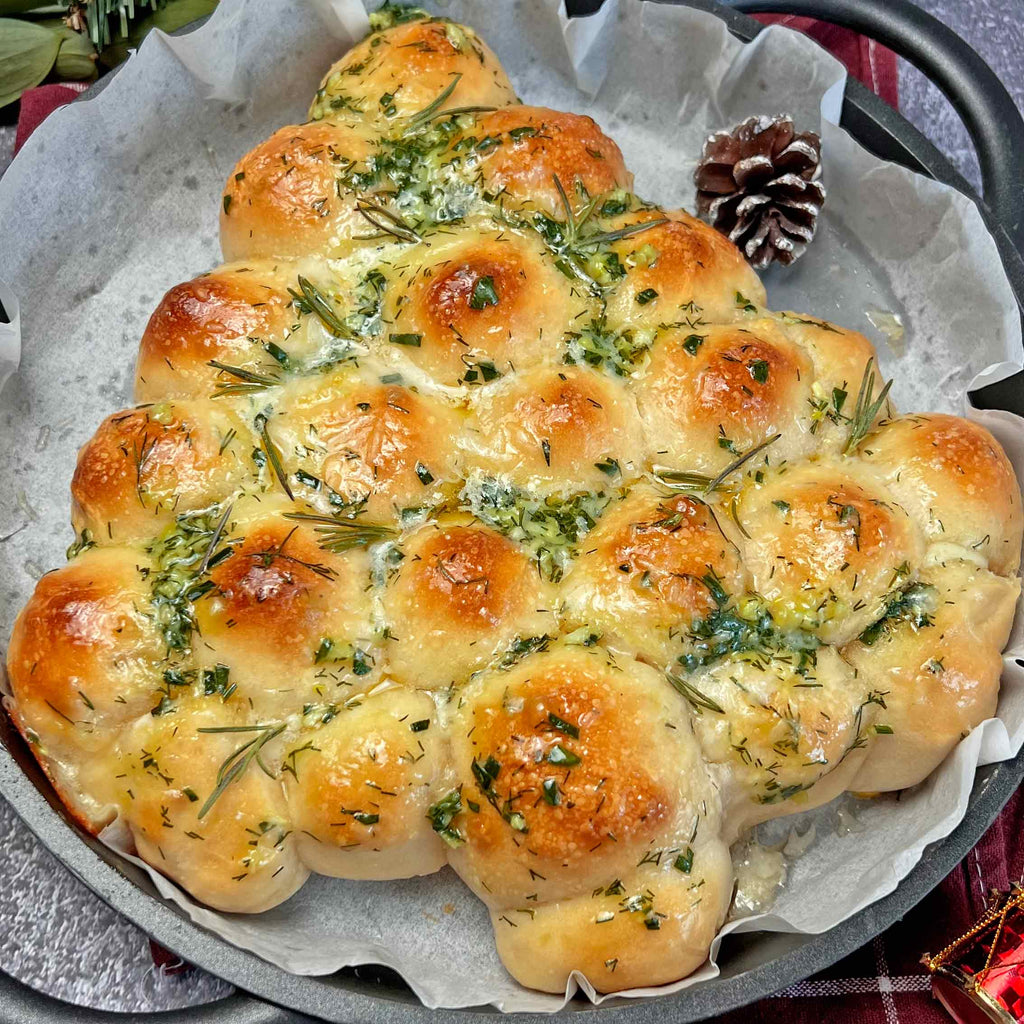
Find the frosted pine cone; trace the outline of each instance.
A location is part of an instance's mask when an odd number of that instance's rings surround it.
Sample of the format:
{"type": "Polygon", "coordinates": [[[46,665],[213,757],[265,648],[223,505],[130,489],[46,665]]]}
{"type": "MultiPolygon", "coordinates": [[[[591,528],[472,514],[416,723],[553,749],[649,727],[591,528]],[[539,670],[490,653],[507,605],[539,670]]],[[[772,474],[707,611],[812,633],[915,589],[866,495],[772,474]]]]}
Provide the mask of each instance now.
{"type": "Polygon", "coordinates": [[[739,247],[753,266],[761,270],[774,261],[788,266],[800,256],[813,237],[818,217],[827,193],[820,180],[821,139],[815,132],[796,132],[791,116],[752,116],[731,131],[718,131],[707,138],[695,174],[698,213],[739,247]]]}

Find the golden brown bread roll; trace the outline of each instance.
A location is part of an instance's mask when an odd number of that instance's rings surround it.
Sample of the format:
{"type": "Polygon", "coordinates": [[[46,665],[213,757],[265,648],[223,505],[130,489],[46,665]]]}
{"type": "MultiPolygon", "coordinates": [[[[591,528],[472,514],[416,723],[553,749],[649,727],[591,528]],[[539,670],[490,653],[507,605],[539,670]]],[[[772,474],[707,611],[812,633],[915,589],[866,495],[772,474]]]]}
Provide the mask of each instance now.
{"type": "Polygon", "coordinates": [[[1007,457],[991,434],[980,424],[948,415],[931,414],[906,416],[883,423],[862,445],[862,458],[881,473],[891,491],[920,522],[929,542],[953,545],[974,553],[993,571],[1006,575],[1016,573],[1020,565],[1022,512],[1020,487],[1007,457]]]}
{"type": "Polygon", "coordinates": [[[811,432],[811,389],[814,379],[812,364],[805,351],[788,340],[772,321],[765,319],[732,325],[669,329],[659,335],[637,387],[638,399],[650,436],[660,438],[654,459],[661,464],[692,467],[713,477],[734,461],[737,456],[781,433],[771,454],[774,460],[793,460],[806,456],[818,446],[811,432]]]}
{"type": "Polygon", "coordinates": [[[211,360],[256,372],[277,366],[267,350],[271,345],[294,347],[288,340],[300,318],[295,314],[287,288],[292,282],[279,264],[254,261],[221,268],[170,289],[152,315],[141,340],[137,364],[135,395],[137,402],[206,397],[213,392],[220,373],[211,360]]]}
{"type": "Polygon", "coordinates": [[[626,214],[614,220],[614,231],[650,223],[652,227],[613,242],[611,248],[625,272],[607,299],[607,321],[616,329],[629,325],[653,328],[665,323],[691,329],[707,323],[729,322],[747,315],[747,306],[762,307],[767,299],[762,284],[738,251],[725,237],[684,211],[649,208],[626,214]]]}
{"type": "Polygon", "coordinates": [[[381,600],[386,627],[388,668],[405,685],[436,689],[457,685],[518,640],[554,631],[554,593],[524,551],[511,540],[468,516],[452,515],[422,525],[395,549],[390,580],[386,583],[381,600]]]}
{"type": "Polygon", "coordinates": [[[555,217],[564,217],[563,194],[576,215],[589,197],[602,195],[617,189],[632,190],[633,176],[626,168],[619,148],[589,117],[535,107],[508,106],[480,117],[473,134],[481,139],[474,148],[482,184],[490,192],[508,197],[514,203],[527,205],[555,217]]]}
{"type": "Polygon", "coordinates": [[[205,696],[181,699],[175,711],[165,716],[144,715],[121,734],[112,763],[113,777],[108,783],[140,854],[202,901],[220,910],[254,913],[279,904],[302,885],[309,873],[289,837],[293,831],[280,783],[265,770],[245,771],[225,787],[222,774],[253,751],[264,765],[277,763],[283,739],[274,725],[253,721],[244,706],[205,696]],[[212,804],[207,794],[220,793],[212,804]]]}
{"type": "Polygon", "coordinates": [[[365,366],[297,382],[282,409],[267,420],[276,442],[282,447],[282,467],[296,482],[296,492],[329,509],[332,502],[358,506],[361,520],[397,522],[405,511],[441,504],[447,493],[456,490],[460,477],[456,442],[461,426],[461,413],[443,398],[399,384],[382,382],[389,375],[365,366]]]}
{"type": "Polygon", "coordinates": [[[284,758],[284,779],[290,814],[298,832],[297,845],[301,860],[316,872],[346,878],[398,878],[438,871],[446,862],[446,847],[431,825],[428,810],[442,795],[443,774],[447,761],[446,739],[430,695],[393,687],[348,702],[338,710],[307,716],[314,724],[294,738],[284,758]]]}
{"type": "Polygon", "coordinates": [[[234,493],[247,469],[239,453],[240,439],[250,431],[227,404],[214,405],[201,402],[161,402],[109,416],[80,452],[71,486],[73,502],[72,519],[77,532],[119,543],[149,538],[174,521],[177,513],[205,507],[234,493]]]}
{"type": "Polygon", "coordinates": [[[482,384],[538,362],[561,358],[557,347],[568,325],[582,315],[586,304],[576,288],[555,268],[539,240],[519,230],[488,231],[434,240],[428,247],[409,249],[387,269],[388,285],[383,317],[393,353],[400,354],[443,384],[482,384]]]}
{"type": "Polygon", "coordinates": [[[598,491],[610,484],[629,483],[640,475],[646,463],[645,442],[633,398],[619,382],[584,368],[564,365],[525,370],[487,389],[476,401],[463,435],[464,461],[467,473],[495,474],[528,491],[572,493],[581,490],[598,491]]]}
{"type": "Polygon", "coordinates": [[[715,609],[714,596],[705,579],[710,577],[731,593],[745,593],[748,589],[747,577],[735,547],[722,532],[710,507],[694,495],[665,495],[650,486],[639,485],[606,511],[598,526],[590,532],[562,590],[567,620],[576,627],[590,626],[603,634],[605,642],[627,651],[631,651],[661,667],[671,663],[680,650],[680,638],[695,622],[704,619],[715,609]]]}
{"type": "Polygon", "coordinates": [[[869,681],[858,677],[832,648],[788,649],[783,643],[774,651],[769,640],[764,649],[721,658],[688,677],[686,690],[698,713],[693,724],[707,760],[722,768],[724,834],[730,843],[750,825],[778,815],[804,811],[832,799],[848,787],[863,759],[880,697],[870,689],[869,681]]]}
{"type": "Polygon", "coordinates": [[[313,252],[329,255],[340,253],[355,234],[367,227],[357,208],[355,190],[341,186],[343,169],[368,158],[372,151],[372,137],[364,126],[328,121],[284,127],[240,160],[226,183],[220,216],[222,248],[226,259],[244,260],[265,257],[297,257],[313,252]]]}
{"type": "Polygon", "coordinates": [[[865,469],[828,460],[789,467],[784,464],[740,495],[735,523],[737,539],[756,591],[765,598],[774,618],[785,628],[798,627],[810,631],[828,643],[844,643],[881,616],[887,596],[902,583],[913,581],[925,550],[921,527],[865,469]]]}
{"type": "Polygon", "coordinates": [[[371,16],[372,34],[329,69],[305,123],[281,129],[239,161],[219,201],[225,265],[168,291],[140,342],[135,407],[110,416],[81,451],[72,486],[75,533],[69,564],[44,576],[16,623],[8,651],[9,711],[72,812],[94,832],[118,816],[146,861],[215,909],[256,913],[286,900],[312,871],[361,880],[414,877],[450,863],[489,907],[501,960],[521,983],[556,992],[579,970],[602,992],[671,982],[699,967],[729,907],[734,880],[727,846],[754,822],[819,805],[844,789],[886,790],[920,782],[996,704],[1001,656],[1020,587],[1021,496],[1006,456],[985,429],[954,416],[894,414],[868,338],[805,313],[771,312],[763,286],[732,243],[697,219],[636,197],[623,153],[589,116],[519,105],[495,56],[470,28],[389,5],[371,16]]]}
{"type": "Polygon", "coordinates": [[[635,661],[621,665],[602,647],[567,646],[526,656],[517,666],[486,674],[464,691],[450,730],[460,812],[450,819],[451,865],[491,909],[500,953],[507,967],[529,985],[562,992],[571,969],[582,969],[597,986],[610,991],[648,981],[658,983],[699,966],[728,905],[732,886],[731,864],[719,835],[719,801],[691,731],[685,701],[665,687],[659,673],[635,661]]]}
{"type": "Polygon", "coordinates": [[[888,606],[886,617],[842,651],[861,679],[881,696],[875,740],[867,760],[854,779],[851,787],[863,791],[890,791],[912,786],[927,777],[962,737],[981,722],[995,714],[1002,663],[999,653],[1006,643],[1020,591],[1020,580],[999,577],[969,562],[949,560],[924,568],[914,588],[888,606]]]}
{"type": "Polygon", "coordinates": [[[423,110],[458,79],[450,96],[452,106],[503,106],[515,102],[515,94],[496,56],[471,28],[444,18],[421,17],[403,21],[399,8],[393,12],[379,11],[371,19],[372,33],[327,71],[310,109],[310,118],[315,121],[327,116],[355,115],[357,121],[384,121],[409,116],[423,110]]]}

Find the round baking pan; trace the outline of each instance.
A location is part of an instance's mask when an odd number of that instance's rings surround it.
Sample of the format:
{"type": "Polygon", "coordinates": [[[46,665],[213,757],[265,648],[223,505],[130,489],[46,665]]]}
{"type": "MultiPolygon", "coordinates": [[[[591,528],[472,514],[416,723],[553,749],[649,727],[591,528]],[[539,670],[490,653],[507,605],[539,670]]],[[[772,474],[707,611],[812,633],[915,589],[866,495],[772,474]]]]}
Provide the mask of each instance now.
{"type": "MultiPolygon", "coordinates": [[[[0,1019],[13,1022],[124,1022],[141,1021],[258,1024],[314,1018],[351,1024],[433,1024],[439,1015],[468,1024],[495,1020],[494,1008],[447,1011],[427,1011],[394,971],[371,966],[347,969],[325,977],[295,976],[227,943],[191,922],[180,910],[160,898],[148,876],[75,826],[6,715],[0,715],[0,792],[48,848],[94,892],[169,950],[238,987],[234,996],[208,1005],[150,1016],[86,1010],[43,996],[0,973],[0,1019]]],[[[847,82],[841,125],[871,151],[955,187],[976,202],[995,240],[1019,305],[1024,306],[1024,122],[1004,87],[980,57],[954,33],[906,0],[703,0],[654,0],[682,4],[714,13],[744,42],[753,38],[763,27],[744,13],[768,11],[809,15],[858,30],[893,48],[940,86],[960,114],[975,143],[982,172],[984,198],[979,197],[928,140],[897,113],[853,79],[847,82]]],[[[978,771],[963,822],[948,836],[932,845],[894,892],[825,934],[815,936],[762,933],[728,937],[722,947],[720,977],[669,997],[643,1000],[609,1000],[598,1007],[578,998],[562,1012],[596,1014],[607,1024],[653,1024],[667,1014],[678,1024],[704,1019],[752,1002],[827,967],[881,933],[935,887],[974,846],[1024,778],[1024,755],[978,771]]],[[[971,395],[976,405],[1024,414],[1024,373],[971,395]]],[[[596,11],[602,0],[567,0],[570,14],[581,15],[596,11]]],[[[516,1019],[543,1024],[551,1015],[518,1014],[516,1019]]]]}

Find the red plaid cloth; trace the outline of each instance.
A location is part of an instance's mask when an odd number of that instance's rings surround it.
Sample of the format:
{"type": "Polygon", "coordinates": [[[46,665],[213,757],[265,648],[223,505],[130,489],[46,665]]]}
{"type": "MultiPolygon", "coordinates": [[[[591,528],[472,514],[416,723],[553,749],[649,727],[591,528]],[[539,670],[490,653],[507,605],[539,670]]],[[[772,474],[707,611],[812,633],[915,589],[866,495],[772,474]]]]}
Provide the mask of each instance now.
{"type": "MultiPolygon", "coordinates": [[[[972,853],[945,881],[902,920],[877,939],[833,967],[756,1004],[720,1018],[720,1024],[880,1024],[949,1024],[950,1019],[930,993],[930,979],[919,962],[922,952],[936,952],[965,931],[983,913],[989,888],[1008,888],[1011,881],[1024,878],[1024,850],[1017,841],[1024,828],[1024,798],[1017,794],[972,853]]],[[[803,18],[765,15],[759,19],[804,31],[833,52],[856,77],[893,106],[897,104],[897,65],[895,55],[875,42],[844,29],[803,18]]],[[[51,111],[71,101],[83,85],[42,86],[23,95],[17,138],[17,149],[51,111]]],[[[173,973],[190,968],[182,961],[153,943],[153,958],[159,969],[173,973]]]]}

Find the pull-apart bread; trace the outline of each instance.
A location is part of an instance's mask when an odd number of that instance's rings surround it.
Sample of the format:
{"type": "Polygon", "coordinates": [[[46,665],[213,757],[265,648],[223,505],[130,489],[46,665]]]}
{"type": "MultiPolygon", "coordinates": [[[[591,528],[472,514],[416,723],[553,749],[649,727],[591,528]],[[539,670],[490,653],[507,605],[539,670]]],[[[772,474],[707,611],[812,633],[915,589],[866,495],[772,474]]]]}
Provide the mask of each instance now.
{"type": "Polygon", "coordinates": [[[200,900],[223,911],[259,912],[285,901],[314,872],[350,879],[395,879],[452,867],[491,911],[499,955],[522,984],[558,992],[578,969],[602,992],[674,981],[700,966],[730,904],[734,883],[728,845],[753,823],[826,803],[842,791],[879,792],[916,785],[997,705],[1001,659],[1019,591],[1021,493],[1006,455],[984,427],[949,415],[898,414],[889,401],[867,338],[806,313],[770,311],[762,284],[730,241],[690,215],[637,197],[621,151],[590,117],[520,104],[493,51],[467,26],[387,6],[368,37],[328,70],[305,123],[282,128],[240,160],[224,189],[219,222],[226,264],[167,291],[140,341],[135,407],[111,414],[81,451],[71,487],[75,538],[67,565],[44,575],[16,624],[9,648],[10,713],[69,808],[93,832],[121,816],[141,856],[200,900]]]}

